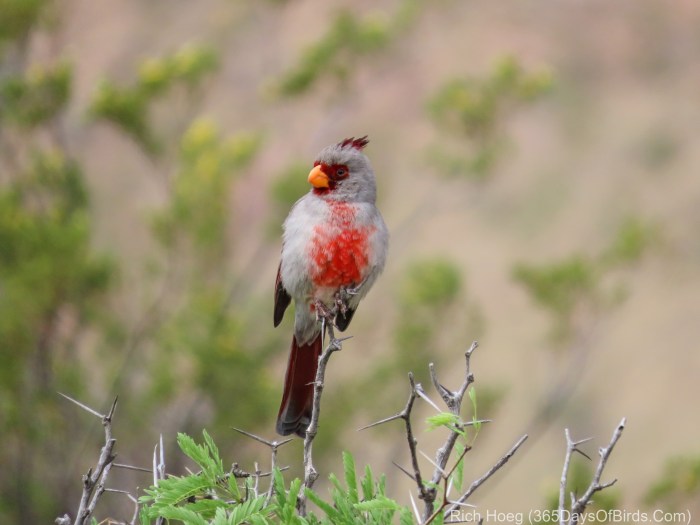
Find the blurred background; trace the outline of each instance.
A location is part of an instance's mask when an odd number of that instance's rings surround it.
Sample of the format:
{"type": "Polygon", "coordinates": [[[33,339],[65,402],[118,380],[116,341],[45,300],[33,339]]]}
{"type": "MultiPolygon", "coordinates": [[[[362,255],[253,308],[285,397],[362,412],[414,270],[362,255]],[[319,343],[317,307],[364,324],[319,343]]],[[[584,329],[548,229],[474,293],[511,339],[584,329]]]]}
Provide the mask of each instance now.
{"type": "MultiPolygon", "coordinates": [[[[402,409],[408,392],[408,371],[428,386],[427,364],[434,361],[442,382],[455,388],[463,379],[464,352],[475,338],[481,344],[473,359],[478,416],[494,420],[480,430],[464,472],[470,480],[480,475],[525,431],[531,435],[523,450],[473,500],[482,510],[519,511],[551,506],[561,472],[567,426],[575,438],[595,437],[585,449],[593,458],[624,415],[629,424],[605,472],[620,481],[596,501],[600,507],[700,510],[700,420],[696,406],[700,393],[700,5],[689,0],[559,1],[418,0],[342,1],[125,0],[120,2],[0,0],[0,522],[45,523],[77,508],[83,474],[95,461],[104,438],[100,422],[56,394],[62,391],[103,412],[119,394],[114,426],[119,462],[150,468],[154,445],[163,434],[168,472],[181,473],[186,466],[175,445],[176,432],[211,432],[226,459],[246,469],[268,465],[268,450],[231,430],[235,426],[272,439],[291,331],[291,315],[278,330],[272,328],[272,296],[283,220],[293,202],[309,189],[305,178],[319,149],[350,136],[370,135],[368,154],[377,172],[380,207],[393,236],[386,272],[360,307],[343,350],[330,361],[317,450],[321,480],[341,466],[341,449],[387,474],[389,493],[407,505],[411,482],[390,463],[409,464],[401,422],[355,433],[357,428],[402,409]]],[[[431,456],[445,435],[421,423],[434,410],[424,403],[415,412],[420,448],[431,456]]],[[[122,494],[106,494],[97,515],[128,520],[133,506],[122,494]]],[[[130,491],[150,485],[150,475],[113,469],[110,486],[130,491]]],[[[301,442],[283,447],[280,462],[300,474],[301,442]]],[[[581,487],[592,464],[581,456],[573,466],[581,487]]]]}

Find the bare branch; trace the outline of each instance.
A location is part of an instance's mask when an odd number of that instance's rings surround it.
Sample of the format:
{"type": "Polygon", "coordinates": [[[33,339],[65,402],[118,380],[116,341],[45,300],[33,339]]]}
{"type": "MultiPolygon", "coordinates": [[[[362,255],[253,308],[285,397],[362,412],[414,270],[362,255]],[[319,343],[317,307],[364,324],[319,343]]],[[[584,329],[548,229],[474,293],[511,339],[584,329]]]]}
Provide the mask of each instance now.
{"type": "Polygon", "coordinates": [[[298,512],[302,516],[306,516],[306,489],[311,489],[318,477],[318,473],[313,465],[312,448],[313,441],[318,431],[318,423],[320,415],[320,405],[324,384],[326,367],[332,353],[342,349],[342,342],[348,338],[336,339],[334,332],[334,326],[332,321],[337,311],[337,307],[320,317],[323,333],[328,335],[329,342],[319,359],[314,385],[311,421],[306,431],[303,450],[304,476],[303,486],[298,498],[297,505],[298,512]]]}
{"type": "MultiPolygon", "coordinates": [[[[450,413],[459,416],[463,399],[469,387],[474,381],[474,376],[471,371],[471,356],[478,346],[478,342],[474,341],[465,353],[465,373],[463,382],[457,390],[453,392],[440,383],[434,363],[430,363],[429,367],[432,383],[441,396],[450,413]]],[[[432,487],[434,487],[439,483],[455,444],[460,434],[456,429],[450,432],[444,444],[440,447],[436,453],[435,461],[431,462],[436,466],[431,479],[432,487]]],[[[430,518],[434,513],[434,502],[438,492],[433,488],[431,493],[425,501],[425,507],[423,517],[424,521],[430,518]]]]}
{"type": "Polygon", "coordinates": [[[439,413],[443,412],[442,411],[437,405],[436,403],[429,398],[425,392],[421,384],[419,382],[416,386],[416,394],[420,397],[430,405],[439,413]]]}
{"type": "MultiPolygon", "coordinates": [[[[590,503],[594,494],[605,489],[616,483],[617,479],[601,484],[600,480],[606,464],[616,444],[621,436],[626,424],[626,417],[622,419],[615,429],[607,447],[600,447],[599,452],[600,458],[595,472],[589,485],[580,498],[576,499],[572,494],[571,510],[568,522],[571,525],[575,524],[587,505],[590,503]]],[[[565,464],[560,487],[560,492],[559,511],[563,510],[563,498],[562,494],[565,489],[568,466],[567,462],[577,445],[585,441],[571,442],[567,429],[566,433],[567,441],[567,455],[565,459],[565,464]]],[[[561,521],[562,525],[567,521],[561,521]]]]}
{"type": "MultiPolygon", "coordinates": [[[[469,497],[485,482],[502,467],[505,465],[527,439],[529,435],[525,434],[516,441],[516,442],[507,453],[503,456],[481,477],[473,481],[469,488],[462,495],[458,500],[451,504],[444,513],[448,514],[458,506],[466,502],[469,497]]],[[[430,523],[435,516],[434,514],[426,523],[430,523]]]]}
{"type": "Polygon", "coordinates": [[[578,452],[589,459],[591,458],[576,447],[591,440],[593,438],[588,438],[577,441],[572,441],[568,427],[565,430],[565,436],[567,444],[567,448],[560,481],[559,502],[558,506],[560,519],[560,525],[565,525],[566,521],[567,521],[564,516],[567,480],[570,462],[574,452],[578,452]]]}
{"type": "Polygon", "coordinates": [[[410,491],[409,493],[410,499],[412,506],[413,511],[416,518],[416,522],[419,523],[421,522],[421,517],[414,498],[412,493],[410,491]]]}
{"type": "Polygon", "coordinates": [[[142,472],[150,473],[153,472],[149,469],[141,467],[124,464],[113,462],[112,466],[116,468],[121,468],[127,470],[132,470],[142,472]]]}
{"type": "MultiPolygon", "coordinates": [[[[264,477],[273,473],[277,466],[277,455],[279,447],[291,442],[293,438],[288,438],[280,441],[274,440],[268,440],[257,435],[234,427],[231,427],[236,431],[269,447],[271,451],[271,461],[270,474],[261,473],[257,473],[257,477],[264,477]]],[[[267,492],[266,501],[266,505],[270,501],[274,493],[274,478],[271,476],[270,484],[267,492]]]]}
{"type": "Polygon", "coordinates": [[[66,395],[59,392],[60,395],[91,414],[100,418],[104,427],[105,441],[95,467],[91,467],[83,477],[83,489],[75,521],[71,520],[67,514],[54,520],[59,525],[83,525],[88,523],[102,494],[107,490],[105,485],[110,470],[115,459],[114,448],[116,441],[112,436],[112,430],[111,425],[118,399],[115,398],[107,414],[101,414],[90,407],[66,395]]]}
{"type": "MultiPolygon", "coordinates": [[[[158,486],[158,481],[166,478],[165,467],[164,452],[163,437],[160,433],[159,441],[154,448],[153,459],[153,472],[154,486],[158,486]],[[158,453],[160,448],[160,455],[158,453]]],[[[164,525],[164,518],[160,516],[156,520],[155,525],[164,525]]]]}
{"type": "Polygon", "coordinates": [[[65,394],[58,392],[58,394],[90,413],[96,416],[102,420],[105,416],[102,414],[84,404],[65,394]]]}
{"type": "MultiPolygon", "coordinates": [[[[135,508],[133,513],[132,518],[129,522],[129,525],[135,525],[138,517],[139,505],[137,498],[133,496],[130,492],[124,490],[107,488],[106,487],[105,492],[117,493],[125,495],[130,500],[134,503],[135,508]]],[[[116,467],[116,464],[112,465],[116,467]]],[[[150,473],[150,470],[146,471],[150,473]]]]}
{"type": "Polygon", "coordinates": [[[403,418],[403,414],[402,413],[398,413],[394,415],[375,422],[362,427],[358,429],[358,431],[365,430],[397,419],[401,419],[403,418]]]}
{"type": "Polygon", "coordinates": [[[407,476],[412,480],[415,482],[416,480],[415,476],[412,474],[406,469],[394,461],[392,461],[392,464],[400,470],[407,476]]]}

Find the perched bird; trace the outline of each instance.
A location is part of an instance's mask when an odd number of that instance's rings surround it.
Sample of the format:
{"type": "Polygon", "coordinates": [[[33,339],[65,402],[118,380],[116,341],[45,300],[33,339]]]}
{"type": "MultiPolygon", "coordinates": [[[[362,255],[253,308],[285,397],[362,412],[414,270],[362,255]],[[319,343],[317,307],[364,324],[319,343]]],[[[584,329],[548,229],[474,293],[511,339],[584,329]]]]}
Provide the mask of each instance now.
{"type": "Polygon", "coordinates": [[[315,376],[322,347],[321,325],[318,321],[319,313],[338,310],[333,323],[341,332],[347,328],[361,300],[372,286],[384,267],[388,248],[388,230],[376,205],[375,176],[369,161],[362,151],[368,143],[367,136],[360,138],[350,138],[325,148],[320,152],[308,177],[312,189],[295,203],[284,223],[283,247],[275,285],[274,325],[278,326],[291,299],[295,301],[295,323],[282,400],[276,426],[277,432],[282,435],[296,434],[303,437],[311,420],[315,376]]]}

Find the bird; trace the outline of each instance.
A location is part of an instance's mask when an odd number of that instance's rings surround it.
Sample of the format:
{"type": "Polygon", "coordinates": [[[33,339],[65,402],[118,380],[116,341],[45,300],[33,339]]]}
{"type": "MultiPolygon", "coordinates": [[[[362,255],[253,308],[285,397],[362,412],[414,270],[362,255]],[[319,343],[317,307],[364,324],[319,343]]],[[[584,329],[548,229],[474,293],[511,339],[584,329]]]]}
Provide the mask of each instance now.
{"type": "Polygon", "coordinates": [[[276,431],[283,436],[295,434],[303,438],[311,421],[315,378],[322,349],[323,333],[319,318],[334,313],[333,325],[343,332],[348,327],[360,303],[384,269],[387,256],[389,237],[388,229],[376,205],[376,180],[370,161],[363,151],[369,142],[367,136],[347,138],[320,151],[308,176],[311,189],[294,204],[284,222],[281,257],[277,273],[274,296],[274,327],[279,325],[289,304],[294,300],[294,329],[286,372],[282,399],[276,424],[276,431]]]}

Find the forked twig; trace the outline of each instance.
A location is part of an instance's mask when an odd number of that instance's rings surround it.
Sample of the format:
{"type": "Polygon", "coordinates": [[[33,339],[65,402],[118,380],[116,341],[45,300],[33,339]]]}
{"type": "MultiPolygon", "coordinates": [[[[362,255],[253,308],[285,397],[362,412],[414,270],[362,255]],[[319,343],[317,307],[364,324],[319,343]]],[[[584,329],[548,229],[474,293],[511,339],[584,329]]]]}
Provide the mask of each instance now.
{"type": "Polygon", "coordinates": [[[393,464],[402,471],[416,483],[418,490],[420,499],[425,500],[430,497],[430,492],[432,489],[427,486],[423,479],[418,461],[417,442],[414,436],[411,419],[411,415],[416,398],[419,396],[418,391],[423,389],[420,385],[415,382],[413,374],[409,372],[408,377],[410,386],[410,390],[408,398],[404,407],[401,411],[393,415],[360,428],[359,430],[365,430],[394,420],[401,419],[404,421],[405,431],[411,459],[412,473],[395,463],[393,464]]]}
{"type": "Polygon", "coordinates": [[[306,516],[306,490],[312,488],[319,474],[313,465],[312,446],[313,441],[318,431],[321,399],[324,387],[326,366],[333,352],[342,350],[342,342],[350,338],[335,338],[334,327],[332,320],[337,312],[337,305],[329,312],[320,316],[323,333],[328,335],[329,342],[319,358],[314,384],[311,421],[306,431],[303,448],[304,482],[297,501],[297,510],[301,516],[306,516]]]}
{"type": "MultiPolygon", "coordinates": [[[[465,374],[463,382],[457,390],[453,392],[440,383],[434,364],[430,363],[429,367],[432,382],[435,388],[439,393],[450,413],[459,416],[461,411],[462,401],[469,387],[474,381],[474,376],[471,370],[471,357],[473,353],[478,347],[478,343],[474,341],[465,353],[465,374]]],[[[431,480],[432,487],[436,487],[442,477],[442,473],[445,469],[450,456],[460,434],[456,430],[451,430],[444,444],[437,451],[434,463],[435,467],[431,480]]],[[[434,513],[434,502],[437,496],[437,489],[433,488],[429,498],[426,501],[423,517],[424,521],[428,520],[434,513]]]]}
{"type": "Polygon", "coordinates": [[[626,425],[626,417],[622,419],[615,429],[607,447],[600,447],[599,452],[600,458],[591,482],[585,491],[578,499],[571,493],[571,506],[569,512],[565,512],[565,506],[566,488],[570,462],[574,452],[578,452],[587,457],[577,446],[591,440],[590,438],[573,442],[570,436],[569,429],[565,429],[565,435],[567,443],[567,447],[560,484],[559,499],[559,505],[560,525],[574,525],[589,503],[595,493],[603,490],[615,484],[617,479],[601,484],[600,480],[607,462],[626,425]]]}
{"type": "MultiPolygon", "coordinates": [[[[366,429],[398,419],[404,420],[413,473],[395,463],[398,468],[416,483],[418,490],[418,496],[424,503],[423,512],[419,512],[412,494],[411,497],[412,506],[418,523],[426,525],[442,513],[446,515],[459,507],[470,506],[466,501],[476,490],[509,461],[529,436],[524,435],[483,475],[474,481],[457,500],[452,501],[448,498],[453,486],[452,477],[465,455],[472,449],[468,444],[449,470],[447,464],[464,427],[490,421],[482,420],[462,423],[450,428],[449,434],[443,445],[438,449],[434,460],[418,450],[411,423],[411,415],[416,398],[420,397],[438,410],[441,410],[427,395],[420,384],[415,382],[413,374],[409,372],[410,394],[403,410],[391,416],[365,426],[358,430],[366,429]],[[435,467],[430,481],[424,481],[418,461],[419,452],[435,467]],[[435,503],[441,481],[443,485],[442,502],[437,510],[435,503]]],[[[463,382],[457,390],[452,391],[439,382],[434,364],[429,365],[432,382],[450,413],[459,417],[464,396],[474,381],[470,363],[471,357],[478,345],[475,341],[465,353],[465,374],[463,382]]]]}
{"type": "Polygon", "coordinates": [[[116,441],[112,436],[112,430],[111,425],[118,399],[115,398],[107,414],[101,414],[97,411],[65,394],[58,392],[61,396],[70,401],[89,413],[101,419],[105,435],[105,443],[102,448],[97,462],[94,468],[91,467],[83,477],[83,489],[76,517],[73,522],[67,513],[61,517],[56,518],[55,523],[59,525],[83,525],[87,523],[94,512],[97,503],[106,489],[106,481],[116,455],[114,453],[114,448],[116,441]]]}
{"type": "MultiPolygon", "coordinates": [[[[460,498],[451,504],[444,512],[446,515],[450,513],[459,506],[466,502],[469,497],[485,482],[510,460],[510,459],[517,451],[527,439],[528,435],[524,433],[516,442],[493,466],[491,466],[487,472],[479,478],[473,481],[469,488],[462,494],[460,498]]],[[[426,523],[430,523],[429,519],[426,523]]]]}
{"type": "MultiPolygon", "coordinates": [[[[284,439],[280,441],[274,440],[268,440],[257,435],[234,427],[231,428],[236,431],[269,447],[271,451],[271,459],[270,474],[273,474],[277,466],[277,454],[280,447],[292,441],[293,438],[284,439]]],[[[266,497],[266,504],[269,503],[274,493],[274,478],[272,475],[266,497]]],[[[257,477],[265,477],[265,473],[259,473],[257,477]]]]}

